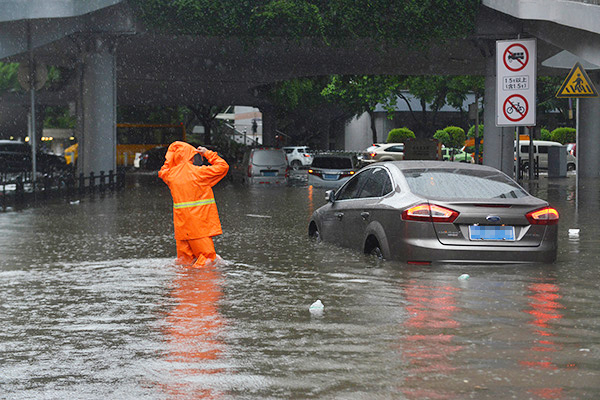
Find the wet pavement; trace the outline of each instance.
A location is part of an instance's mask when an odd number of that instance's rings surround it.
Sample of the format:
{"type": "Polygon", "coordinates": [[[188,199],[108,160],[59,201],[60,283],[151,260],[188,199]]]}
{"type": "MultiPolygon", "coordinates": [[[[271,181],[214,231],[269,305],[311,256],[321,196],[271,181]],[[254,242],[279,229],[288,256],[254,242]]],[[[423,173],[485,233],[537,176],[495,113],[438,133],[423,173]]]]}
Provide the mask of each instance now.
{"type": "Polygon", "coordinates": [[[559,259],[551,265],[448,265],[418,266],[394,262],[381,262],[357,252],[308,240],[306,233],[310,213],[324,203],[324,191],[301,184],[280,188],[252,188],[225,182],[214,188],[225,234],[215,240],[217,251],[227,262],[216,267],[198,270],[174,266],[175,247],[172,232],[171,199],[167,188],[151,174],[129,175],[126,190],[81,199],[78,203],[56,202],[0,214],[0,398],[13,399],[364,399],[592,399],[600,397],[600,211],[600,181],[585,181],[580,184],[579,207],[575,207],[575,177],[547,181],[547,177],[525,187],[534,194],[549,200],[561,213],[559,259]],[[322,312],[309,312],[309,306],[319,298],[325,306],[322,312]],[[569,236],[568,228],[580,228],[579,237],[569,236]],[[457,279],[467,273],[470,279],[457,279]]]}

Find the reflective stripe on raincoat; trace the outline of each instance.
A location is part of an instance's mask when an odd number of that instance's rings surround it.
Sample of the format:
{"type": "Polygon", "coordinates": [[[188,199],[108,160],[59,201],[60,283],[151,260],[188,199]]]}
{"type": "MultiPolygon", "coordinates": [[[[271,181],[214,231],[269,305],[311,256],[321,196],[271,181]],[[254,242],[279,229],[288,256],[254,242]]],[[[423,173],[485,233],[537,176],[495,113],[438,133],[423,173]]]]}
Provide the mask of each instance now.
{"type": "Polygon", "coordinates": [[[227,163],[214,152],[207,149],[203,156],[212,165],[208,166],[193,166],[193,156],[198,153],[194,147],[184,142],[177,141],[171,144],[168,149],[165,162],[158,174],[161,179],[169,186],[173,200],[173,215],[176,240],[187,240],[220,235],[222,231],[212,187],[226,175],[229,167],[227,163]]]}

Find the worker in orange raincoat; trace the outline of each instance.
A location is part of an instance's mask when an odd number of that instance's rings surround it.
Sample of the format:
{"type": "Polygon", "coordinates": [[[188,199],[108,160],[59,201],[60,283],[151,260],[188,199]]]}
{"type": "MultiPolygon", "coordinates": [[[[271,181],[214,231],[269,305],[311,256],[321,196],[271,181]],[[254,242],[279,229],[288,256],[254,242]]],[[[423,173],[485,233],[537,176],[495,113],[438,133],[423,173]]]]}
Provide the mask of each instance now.
{"type": "Polygon", "coordinates": [[[196,148],[184,142],[176,141],[171,144],[168,149],[165,162],[158,174],[161,179],[169,186],[173,200],[173,215],[178,263],[183,264],[194,264],[194,267],[201,267],[217,258],[212,237],[222,234],[222,230],[212,188],[217,183],[228,173],[229,165],[217,153],[200,146],[196,148]],[[197,166],[193,164],[193,157],[199,153],[212,165],[197,166]]]}

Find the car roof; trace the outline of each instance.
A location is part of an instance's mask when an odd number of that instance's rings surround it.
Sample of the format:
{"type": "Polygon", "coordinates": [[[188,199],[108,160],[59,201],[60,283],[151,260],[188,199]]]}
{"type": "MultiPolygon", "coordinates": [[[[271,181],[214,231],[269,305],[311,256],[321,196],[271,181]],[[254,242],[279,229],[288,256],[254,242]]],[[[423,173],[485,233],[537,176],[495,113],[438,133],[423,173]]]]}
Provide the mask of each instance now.
{"type": "Polygon", "coordinates": [[[314,156],[316,157],[314,158],[353,158],[357,156],[350,154],[318,154],[314,156]]]}
{"type": "Polygon", "coordinates": [[[495,168],[489,166],[476,164],[464,163],[451,163],[443,161],[429,160],[406,160],[404,161],[392,161],[384,162],[384,164],[392,164],[396,167],[401,170],[429,168],[452,170],[484,170],[501,172],[495,168]]]}

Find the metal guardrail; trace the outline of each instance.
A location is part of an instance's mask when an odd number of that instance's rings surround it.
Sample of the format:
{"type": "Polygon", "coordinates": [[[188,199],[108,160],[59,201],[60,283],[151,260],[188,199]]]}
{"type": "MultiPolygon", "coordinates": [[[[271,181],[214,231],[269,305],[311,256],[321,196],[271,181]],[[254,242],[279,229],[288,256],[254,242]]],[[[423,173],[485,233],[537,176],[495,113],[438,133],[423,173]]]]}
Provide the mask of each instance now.
{"type": "Polygon", "coordinates": [[[80,197],[98,192],[102,193],[108,190],[113,191],[124,188],[125,174],[124,170],[120,170],[116,173],[111,170],[107,175],[103,170],[98,174],[91,172],[87,177],[82,173],[77,175],[73,172],[55,172],[38,176],[34,183],[31,172],[12,173],[0,172],[0,209],[5,212],[8,207],[23,205],[36,201],[49,199],[63,196],[69,198],[80,197]]]}

